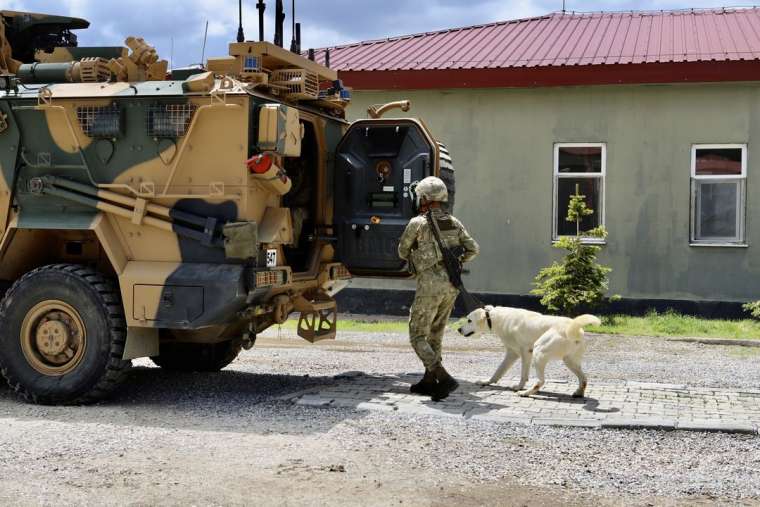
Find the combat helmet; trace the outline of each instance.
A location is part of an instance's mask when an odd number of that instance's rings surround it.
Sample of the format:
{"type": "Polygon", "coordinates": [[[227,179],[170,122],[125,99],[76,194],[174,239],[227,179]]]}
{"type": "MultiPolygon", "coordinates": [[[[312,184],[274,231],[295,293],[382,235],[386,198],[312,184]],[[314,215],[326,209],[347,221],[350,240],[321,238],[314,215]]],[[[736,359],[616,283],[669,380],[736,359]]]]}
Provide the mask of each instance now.
{"type": "Polygon", "coordinates": [[[448,202],[448,190],[444,182],[440,178],[433,176],[425,178],[419,182],[414,190],[417,200],[417,205],[419,206],[423,197],[428,201],[433,202],[440,202],[444,203],[448,202]]]}

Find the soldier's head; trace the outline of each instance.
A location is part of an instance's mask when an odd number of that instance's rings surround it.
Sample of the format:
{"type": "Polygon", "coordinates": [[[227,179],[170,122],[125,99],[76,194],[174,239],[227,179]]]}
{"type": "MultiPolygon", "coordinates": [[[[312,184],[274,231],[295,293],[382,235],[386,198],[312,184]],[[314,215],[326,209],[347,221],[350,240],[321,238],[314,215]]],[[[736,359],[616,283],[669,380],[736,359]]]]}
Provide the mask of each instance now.
{"type": "Polygon", "coordinates": [[[440,207],[441,203],[448,203],[448,191],[444,182],[438,177],[431,176],[424,179],[417,184],[415,191],[418,209],[424,209],[434,207],[440,207]]]}

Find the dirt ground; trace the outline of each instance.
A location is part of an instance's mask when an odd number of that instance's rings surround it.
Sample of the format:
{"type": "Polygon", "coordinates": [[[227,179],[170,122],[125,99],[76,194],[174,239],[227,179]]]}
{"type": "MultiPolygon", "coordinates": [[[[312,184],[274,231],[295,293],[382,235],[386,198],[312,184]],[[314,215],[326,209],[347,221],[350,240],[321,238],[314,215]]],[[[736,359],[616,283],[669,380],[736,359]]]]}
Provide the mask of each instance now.
{"type": "MultiPolygon", "coordinates": [[[[139,362],[118,394],[107,402],[91,407],[40,407],[18,403],[4,386],[0,388],[0,505],[436,505],[445,506],[506,505],[710,505],[716,503],[756,505],[760,502],[753,489],[721,498],[718,484],[687,491],[652,485],[633,490],[616,481],[582,484],[553,478],[556,463],[567,450],[568,438],[585,447],[597,445],[598,439],[613,433],[483,426],[472,423],[347,410],[300,407],[277,398],[321,383],[346,370],[414,371],[416,365],[401,336],[340,336],[337,343],[315,347],[285,336],[271,335],[219,374],[180,374],[161,371],[145,360],[139,362]],[[546,477],[536,479],[524,471],[546,468],[546,477]]],[[[475,350],[451,339],[451,368],[491,372],[501,355],[495,342],[475,350]]],[[[677,344],[673,358],[690,349],[696,359],[715,356],[699,346],[677,344]]],[[[608,346],[598,346],[597,364],[606,364],[619,347],[611,339],[608,346]]],[[[756,440],[730,441],[718,436],[714,437],[716,447],[756,446],[756,440]]],[[[728,359],[757,365],[757,355],[740,355],[728,359]]],[[[641,441],[651,436],[641,436],[630,452],[641,452],[641,441]]],[[[651,435],[655,442],[662,442],[662,435],[651,435]]],[[[682,453],[677,448],[661,452],[682,453]]]]}

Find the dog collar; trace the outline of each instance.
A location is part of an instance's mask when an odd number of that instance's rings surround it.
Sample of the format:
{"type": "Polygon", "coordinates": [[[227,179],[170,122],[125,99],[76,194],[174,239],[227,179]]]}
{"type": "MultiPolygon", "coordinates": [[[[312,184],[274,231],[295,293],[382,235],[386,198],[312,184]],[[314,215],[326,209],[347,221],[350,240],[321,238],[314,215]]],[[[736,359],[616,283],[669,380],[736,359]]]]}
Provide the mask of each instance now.
{"type": "Polygon", "coordinates": [[[491,317],[490,312],[486,310],[486,317],[489,330],[492,330],[492,321],[491,317]]]}

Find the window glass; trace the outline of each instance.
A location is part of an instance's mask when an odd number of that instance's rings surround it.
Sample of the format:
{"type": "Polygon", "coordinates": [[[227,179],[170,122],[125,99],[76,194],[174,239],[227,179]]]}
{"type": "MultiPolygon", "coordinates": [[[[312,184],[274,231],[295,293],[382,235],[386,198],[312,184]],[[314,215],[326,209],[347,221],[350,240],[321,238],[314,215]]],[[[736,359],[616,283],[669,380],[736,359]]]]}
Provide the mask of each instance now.
{"type": "Polygon", "coordinates": [[[697,176],[724,175],[742,175],[742,148],[723,148],[719,149],[707,148],[698,148],[696,151],[696,157],[695,172],[697,176]]]}
{"type": "Polygon", "coordinates": [[[558,173],[602,173],[602,147],[560,147],[558,155],[558,173]]]}
{"type": "Polygon", "coordinates": [[[739,201],[739,183],[735,181],[729,182],[718,182],[700,181],[697,199],[699,234],[699,239],[719,239],[736,238],[740,235],[737,226],[737,221],[739,201]]]}
{"type": "Polygon", "coordinates": [[[585,232],[595,228],[601,225],[600,221],[602,215],[601,202],[602,182],[601,178],[580,178],[564,177],[557,180],[557,218],[556,229],[559,236],[576,235],[576,224],[566,220],[568,206],[570,201],[570,196],[576,193],[576,185],[581,195],[586,195],[586,205],[594,211],[593,214],[584,218],[581,223],[581,232],[585,232]]]}

